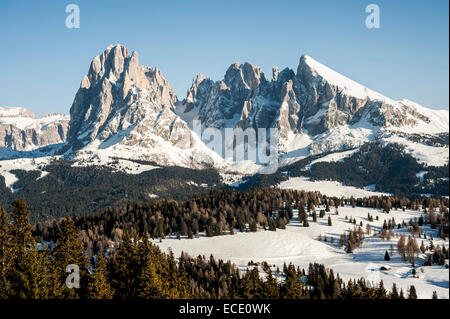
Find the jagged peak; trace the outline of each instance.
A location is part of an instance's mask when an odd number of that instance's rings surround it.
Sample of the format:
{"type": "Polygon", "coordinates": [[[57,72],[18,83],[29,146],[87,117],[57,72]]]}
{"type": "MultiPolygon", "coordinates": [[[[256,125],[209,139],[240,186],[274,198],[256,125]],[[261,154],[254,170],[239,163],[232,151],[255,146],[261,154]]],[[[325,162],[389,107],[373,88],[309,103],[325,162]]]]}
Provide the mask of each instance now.
{"type": "Polygon", "coordinates": [[[239,85],[239,83],[243,84],[249,89],[254,89],[259,86],[260,82],[267,82],[268,80],[265,76],[260,67],[256,66],[252,63],[246,62],[242,64],[240,62],[232,63],[225,73],[224,82],[229,86],[239,85]]]}

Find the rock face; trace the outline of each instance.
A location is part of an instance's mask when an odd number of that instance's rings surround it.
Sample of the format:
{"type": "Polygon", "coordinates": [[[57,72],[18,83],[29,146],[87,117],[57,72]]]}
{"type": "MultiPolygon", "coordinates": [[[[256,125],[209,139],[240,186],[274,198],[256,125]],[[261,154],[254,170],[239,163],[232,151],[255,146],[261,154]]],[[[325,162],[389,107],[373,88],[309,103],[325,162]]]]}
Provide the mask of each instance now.
{"type": "Polygon", "coordinates": [[[125,143],[132,145],[150,142],[145,139],[147,131],[151,129],[159,136],[166,140],[177,141],[173,134],[176,130],[184,125],[176,116],[172,110],[177,99],[169,84],[157,68],[139,66],[138,55],[135,51],[131,56],[125,47],[118,45],[109,47],[100,55],[95,57],[92,62],[88,74],[83,79],[70,111],[71,120],[68,136],[68,142],[75,151],[96,140],[103,143],[121,132],[127,132],[125,143]]]}
{"type": "Polygon", "coordinates": [[[69,117],[64,115],[56,114],[47,115],[37,120],[33,112],[23,108],[11,107],[0,107],[0,147],[8,148],[15,151],[29,151],[52,144],[57,144],[65,141],[68,129],[69,117]]]}
{"type": "MultiPolygon", "coordinates": [[[[137,52],[130,54],[126,48],[120,45],[109,46],[101,55],[95,57],[92,62],[88,73],[83,79],[70,110],[70,122],[66,150],[76,151],[83,149],[103,149],[113,147],[119,156],[146,158],[157,161],[162,164],[180,164],[178,160],[174,160],[171,156],[178,157],[172,151],[176,153],[180,150],[192,150],[198,145],[186,122],[176,115],[174,107],[178,99],[159,69],[140,65],[137,52]],[[131,152],[127,154],[122,152],[131,152]]],[[[192,155],[182,154],[188,157],[192,155]]]]}
{"type": "MultiPolygon", "coordinates": [[[[404,127],[419,127],[423,124],[431,124],[435,114],[421,111],[410,103],[392,100],[355,82],[319,63],[310,57],[303,55],[300,59],[296,73],[288,67],[281,71],[275,67],[272,71],[272,79],[269,81],[258,67],[248,63],[243,64],[237,63],[231,65],[226,72],[223,80],[215,82],[203,76],[195,78],[184,103],[186,112],[196,112],[195,116],[189,118],[200,120],[204,126],[220,128],[267,128],[271,127],[279,129],[279,145],[282,152],[293,152],[305,134],[315,141],[309,145],[309,153],[314,153],[356,146],[365,140],[351,141],[345,137],[343,141],[324,141],[323,138],[344,127],[365,129],[368,125],[375,130],[404,127]]],[[[439,127],[438,130],[445,131],[445,127],[439,127]]]]}

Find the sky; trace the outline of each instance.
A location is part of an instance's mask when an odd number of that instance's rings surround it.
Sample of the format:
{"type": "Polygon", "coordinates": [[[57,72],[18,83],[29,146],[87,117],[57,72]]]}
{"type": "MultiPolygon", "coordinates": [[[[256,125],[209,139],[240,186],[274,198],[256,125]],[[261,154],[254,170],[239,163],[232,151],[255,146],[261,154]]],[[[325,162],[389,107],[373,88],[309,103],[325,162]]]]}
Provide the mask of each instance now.
{"type": "Polygon", "coordinates": [[[449,109],[449,4],[447,0],[372,1],[352,0],[293,1],[281,0],[210,1],[196,0],[135,1],[91,0],[17,1],[1,0],[0,8],[0,106],[20,106],[31,110],[38,116],[55,112],[68,114],[82,78],[87,72],[92,58],[105,50],[108,45],[119,43],[139,53],[140,64],[160,68],[180,99],[184,98],[194,76],[201,73],[215,80],[223,79],[226,70],[233,62],[250,62],[260,67],[270,79],[272,67],[296,69],[301,55],[305,54],[350,78],[393,99],[407,98],[425,106],[437,109],[449,109]],[[380,28],[367,29],[365,7],[373,2],[380,7],[380,28]],[[80,10],[80,29],[66,28],[66,6],[72,3],[78,5],[80,10]]]}

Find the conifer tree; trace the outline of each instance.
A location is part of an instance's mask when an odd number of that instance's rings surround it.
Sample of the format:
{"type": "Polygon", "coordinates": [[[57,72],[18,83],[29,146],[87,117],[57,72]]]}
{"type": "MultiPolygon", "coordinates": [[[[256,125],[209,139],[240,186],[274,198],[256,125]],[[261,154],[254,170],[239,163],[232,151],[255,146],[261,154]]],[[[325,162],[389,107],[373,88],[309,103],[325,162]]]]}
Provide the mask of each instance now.
{"type": "Polygon", "coordinates": [[[55,271],[58,275],[62,286],[62,297],[66,298],[75,299],[82,297],[87,287],[87,259],[83,252],[84,248],[76,229],[73,221],[68,215],[61,223],[58,233],[57,241],[53,253],[53,258],[54,262],[51,264],[55,267],[55,271]],[[68,273],[66,272],[67,266],[72,264],[77,265],[80,272],[80,289],[74,288],[68,288],[65,283],[68,273]]]}
{"type": "Polygon", "coordinates": [[[13,246],[12,239],[10,233],[10,229],[11,225],[6,212],[1,206],[0,208],[0,299],[4,299],[8,297],[9,293],[10,285],[9,281],[7,279],[7,274],[12,266],[12,256],[13,246]]]}
{"type": "Polygon", "coordinates": [[[166,282],[163,281],[157,270],[156,260],[151,248],[148,237],[144,237],[141,243],[139,243],[137,248],[138,254],[138,266],[136,270],[137,274],[136,279],[136,291],[135,293],[137,298],[154,299],[160,299],[170,295],[170,278],[166,278],[166,282]]]}
{"type": "Polygon", "coordinates": [[[417,297],[416,290],[414,285],[411,285],[409,289],[408,295],[408,299],[417,299],[417,297]]]}
{"type": "Polygon", "coordinates": [[[266,279],[263,283],[263,292],[262,297],[264,298],[271,299],[275,299],[279,298],[279,289],[278,284],[276,278],[273,277],[272,272],[269,268],[266,272],[266,279]]]}
{"type": "Polygon", "coordinates": [[[242,290],[241,294],[243,298],[247,299],[251,299],[260,298],[263,296],[263,285],[260,280],[259,275],[258,269],[259,268],[255,267],[249,272],[248,271],[244,277],[244,279],[242,285],[242,290]]]}
{"type": "Polygon", "coordinates": [[[390,259],[390,257],[387,250],[385,252],[384,259],[385,261],[389,261],[390,259]]]}
{"type": "Polygon", "coordinates": [[[386,299],[387,297],[387,292],[385,288],[384,289],[384,284],[382,280],[381,280],[379,284],[379,286],[376,292],[376,295],[377,299],[386,299]]]}
{"type": "Polygon", "coordinates": [[[295,268],[291,263],[284,269],[285,280],[282,286],[280,293],[281,298],[288,299],[301,299],[303,295],[303,283],[300,276],[297,272],[295,268]]]}
{"type": "Polygon", "coordinates": [[[7,274],[7,280],[10,284],[11,298],[19,298],[36,299],[41,297],[41,291],[45,278],[38,254],[37,245],[32,235],[32,227],[29,221],[29,216],[30,212],[27,206],[23,200],[18,200],[13,202],[13,207],[11,231],[12,246],[11,263],[10,271],[7,274]]]}
{"type": "Polygon", "coordinates": [[[393,285],[392,289],[390,293],[390,299],[399,299],[400,297],[398,293],[398,291],[397,287],[395,283],[393,283],[393,285]]]}
{"type": "Polygon", "coordinates": [[[130,232],[126,231],[123,233],[121,245],[111,261],[110,271],[111,275],[111,284],[116,296],[120,299],[130,298],[130,296],[136,296],[136,279],[139,274],[138,263],[138,253],[133,241],[131,239],[130,232]]]}
{"type": "Polygon", "coordinates": [[[96,263],[94,271],[94,274],[90,276],[87,289],[87,299],[111,299],[113,296],[113,292],[110,285],[109,281],[109,277],[107,271],[107,260],[103,254],[99,254],[96,259],[96,263]]]}

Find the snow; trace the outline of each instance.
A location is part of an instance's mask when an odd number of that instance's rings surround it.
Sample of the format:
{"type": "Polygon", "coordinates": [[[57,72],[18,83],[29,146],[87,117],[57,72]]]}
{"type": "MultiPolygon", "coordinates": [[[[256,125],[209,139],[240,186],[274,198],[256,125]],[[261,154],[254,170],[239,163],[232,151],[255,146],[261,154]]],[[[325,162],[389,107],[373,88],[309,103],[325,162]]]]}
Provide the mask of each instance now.
{"type": "Polygon", "coordinates": [[[33,128],[43,130],[45,131],[47,126],[51,123],[61,121],[69,120],[69,116],[55,113],[56,114],[52,114],[46,115],[40,119],[36,119],[33,113],[25,108],[19,107],[0,107],[0,125],[12,125],[22,130],[27,129],[33,128]]]}
{"type": "Polygon", "coordinates": [[[407,133],[413,133],[418,134],[422,133],[427,134],[436,134],[444,132],[449,132],[449,110],[435,110],[427,108],[409,100],[403,99],[399,103],[406,106],[423,115],[429,119],[429,122],[424,121],[420,120],[416,120],[418,124],[411,126],[405,126],[398,128],[394,127],[390,127],[390,130],[396,131],[401,131],[407,133]]]}
{"type": "Polygon", "coordinates": [[[146,164],[141,164],[131,160],[123,159],[119,159],[112,156],[109,156],[103,152],[97,152],[94,156],[84,153],[80,154],[77,159],[72,166],[75,167],[87,167],[95,165],[109,167],[115,171],[119,171],[124,172],[130,174],[141,174],[142,172],[149,171],[160,167],[146,164]]]}
{"type": "MultiPolygon", "coordinates": [[[[332,269],[346,281],[350,279],[363,277],[368,281],[377,283],[382,279],[385,287],[388,291],[395,281],[399,291],[401,287],[405,294],[409,285],[414,285],[419,298],[431,298],[433,290],[437,292],[439,298],[449,298],[449,271],[442,266],[421,267],[424,256],[419,256],[416,260],[418,278],[412,278],[412,268],[410,264],[401,260],[397,252],[390,252],[391,244],[395,249],[398,238],[387,240],[380,239],[375,233],[381,229],[384,220],[394,218],[397,223],[408,222],[411,218],[418,217],[423,213],[419,211],[403,210],[393,210],[388,214],[376,209],[346,206],[339,208],[339,215],[335,215],[334,208],[322,218],[318,217],[318,222],[313,222],[309,216],[310,227],[305,228],[296,221],[298,211],[294,210],[294,219],[287,225],[285,230],[265,231],[261,229],[254,233],[239,232],[234,235],[226,235],[211,237],[205,237],[203,233],[200,238],[188,239],[183,237],[180,241],[173,236],[162,240],[156,239],[152,241],[164,251],[172,250],[177,257],[183,251],[194,257],[202,254],[207,257],[211,254],[217,259],[229,260],[237,265],[243,271],[247,270],[249,261],[258,262],[267,261],[274,272],[278,266],[281,270],[284,263],[291,263],[306,270],[310,262],[319,262],[332,269]],[[374,231],[364,239],[361,247],[356,249],[353,254],[347,254],[342,247],[338,247],[339,235],[354,227],[344,217],[355,218],[358,225],[361,220],[365,228],[368,212],[374,217],[374,221],[369,223],[374,231]],[[391,256],[391,261],[385,261],[384,256],[386,249],[391,256]],[[327,242],[318,240],[319,235],[328,238],[327,242]],[[332,220],[332,227],[327,225],[328,214],[332,220]],[[383,266],[391,270],[379,270],[383,266]],[[332,236],[334,242],[329,241],[332,236]]],[[[438,238],[437,231],[424,225],[423,229],[427,236],[434,235],[434,245],[449,246],[448,240],[444,241],[438,238]]],[[[396,234],[402,233],[407,235],[407,229],[394,230],[396,234]]]]}
{"type": "Polygon", "coordinates": [[[429,172],[427,171],[418,171],[420,172],[416,173],[416,177],[419,178],[419,181],[422,182],[424,181],[424,176],[429,172]]]}
{"type": "Polygon", "coordinates": [[[345,158],[350,157],[355,153],[359,150],[358,149],[354,149],[352,150],[348,150],[348,151],[332,153],[318,159],[311,161],[311,162],[307,167],[306,165],[306,169],[310,169],[312,165],[322,162],[340,162],[344,160],[345,158]]]}
{"type": "Polygon", "coordinates": [[[286,151],[286,154],[283,154],[280,158],[280,166],[288,165],[309,156],[309,146],[313,143],[313,139],[307,134],[306,131],[300,134],[295,134],[289,130],[286,141],[281,145],[280,144],[280,149],[286,151]]]}
{"type": "Polygon", "coordinates": [[[223,183],[232,187],[237,187],[244,182],[244,180],[247,175],[243,174],[233,173],[226,173],[224,172],[219,174],[223,183]]]}
{"type": "Polygon", "coordinates": [[[47,165],[59,157],[53,156],[44,156],[46,157],[34,158],[24,158],[5,160],[0,160],[0,174],[5,178],[5,182],[6,186],[10,188],[14,192],[18,191],[13,187],[14,183],[18,181],[18,178],[10,171],[15,170],[35,171],[39,171],[42,173],[38,179],[45,177],[49,172],[41,170],[41,167],[47,165]]]}
{"type": "Polygon", "coordinates": [[[6,106],[4,107],[0,107],[0,118],[7,117],[17,117],[26,116],[27,113],[31,113],[28,110],[22,107],[10,107],[6,106]]]}
{"type": "Polygon", "coordinates": [[[325,195],[329,196],[344,197],[349,198],[352,196],[355,198],[359,198],[371,196],[388,196],[392,195],[388,193],[376,192],[364,189],[357,188],[352,186],[346,186],[339,182],[333,181],[311,181],[310,178],[304,177],[292,177],[287,180],[282,182],[277,186],[283,189],[288,189],[310,191],[317,191],[325,195]]]}
{"type": "Polygon", "coordinates": [[[336,86],[342,89],[347,93],[359,99],[369,99],[386,102],[391,105],[395,105],[399,104],[395,101],[356,82],[346,77],[324,65],[318,62],[309,56],[304,55],[305,63],[320,76],[325,79],[331,84],[336,86]]]}
{"type": "Polygon", "coordinates": [[[446,165],[449,161],[449,147],[438,147],[426,145],[414,142],[402,137],[396,136],[391,136],[382,140],[385,142],[392,143],[396,143],[405,146],[405,151],[416,159],[420,163],[425,163],[431,166],[442,166],[446,165]]]}

